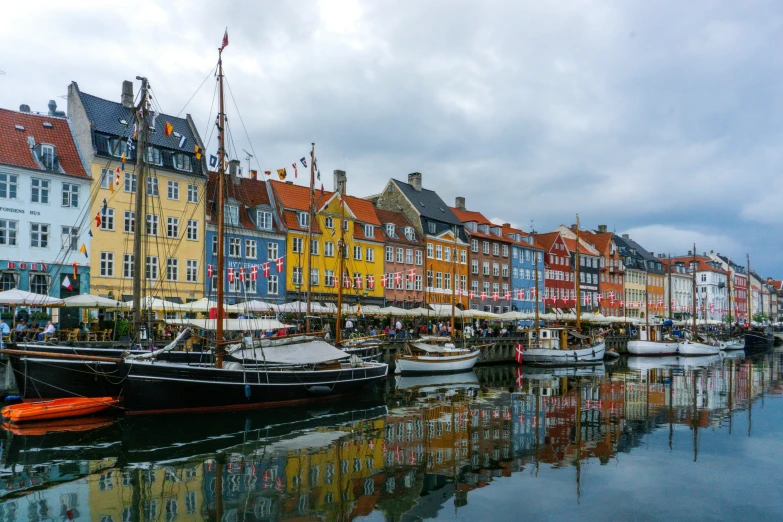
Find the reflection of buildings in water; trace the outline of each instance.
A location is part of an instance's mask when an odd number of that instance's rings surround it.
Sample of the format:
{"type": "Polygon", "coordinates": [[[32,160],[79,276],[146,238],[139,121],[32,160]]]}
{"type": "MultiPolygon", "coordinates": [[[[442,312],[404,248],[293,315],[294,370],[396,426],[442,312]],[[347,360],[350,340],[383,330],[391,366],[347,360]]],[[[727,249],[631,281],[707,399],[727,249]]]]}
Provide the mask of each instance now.
{"type": "Polygon", "coordinates": [[[55,485],[49,488],[32,492],[21,498],[3,502],[0,506],[0,520],[4,521],[27,520],[63,520],[86,521],[94,520],[91,514],[89,477],[84,477],[62,484],[55,485]]]}

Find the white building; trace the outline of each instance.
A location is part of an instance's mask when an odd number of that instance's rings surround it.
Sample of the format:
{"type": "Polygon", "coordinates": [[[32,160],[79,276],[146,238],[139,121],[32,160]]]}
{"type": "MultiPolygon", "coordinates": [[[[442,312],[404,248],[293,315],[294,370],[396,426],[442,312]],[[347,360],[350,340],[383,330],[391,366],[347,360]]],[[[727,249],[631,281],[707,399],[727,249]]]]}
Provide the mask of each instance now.
{"type": "MultiPolygon", "coordinates": [[[[696,308],[695,312],[698,318],[703,319],[723,321],[723,314],[727,314],[728,306],[727,278],[728,273],[722,269],[720,264],[705,255],[695,257],[691,255],[672,258],[673,264],[686,267],[690,275],[696,270],[696,308]]],[[[688,306],[693,307],[692,301],[688,306]]],[[[691,279],[691,288],[693,284],[691,279]]]]}
{"type": "MultiPolygon", "coordinates": [[[[669,307],[673,305],[673,317],[682,317],[692,304],[693,288],[692,276],[684,265],[672,263],[670,269],[667,269],[664,278],[664,290],[666,310],[668,314],[669,307]]],[[[665,264],[668,260],[662,259],[665,264]]]]}
{"type": "Polygon", "coordinates": [[[89,271],[88,258],[81,250],[89,252],[90,244],[89,230],[94,216],[89,215],[91,193],[90,186],[91,180],[68,121],[51,100],[49,114],[32,114],[24,104],[19,112],[0,108],[0,189],[0,291],[15,288],[61,297],[89,291],[89,271]],[[63,284],[72,286],[69,291],[63,284]]]}

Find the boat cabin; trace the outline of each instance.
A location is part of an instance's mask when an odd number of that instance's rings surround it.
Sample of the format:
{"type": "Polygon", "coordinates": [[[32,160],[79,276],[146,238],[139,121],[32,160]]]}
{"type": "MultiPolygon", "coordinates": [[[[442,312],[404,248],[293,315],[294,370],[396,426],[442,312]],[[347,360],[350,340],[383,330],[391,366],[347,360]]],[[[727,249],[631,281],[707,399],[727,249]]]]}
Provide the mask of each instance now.
{"type": "Polygon", "coordinates": [[[536,347],[544,349],[560,349],[561,345],[561,338],[565,333],[565,329],[543,328],[539,329],[540,339],[536,339],[536,330],[531,330],[527,332],[528,340],[528,347],[536,347]]]}

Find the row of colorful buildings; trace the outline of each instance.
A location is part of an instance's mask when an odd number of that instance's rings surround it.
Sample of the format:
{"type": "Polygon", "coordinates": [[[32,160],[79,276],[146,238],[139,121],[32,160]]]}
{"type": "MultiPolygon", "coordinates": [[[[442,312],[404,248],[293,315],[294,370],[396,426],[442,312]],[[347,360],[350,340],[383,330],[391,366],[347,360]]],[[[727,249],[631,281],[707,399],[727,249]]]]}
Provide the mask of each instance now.
{"type": "Polygon", "coordinates": [[[206,146],[192,119],[149,112],[150,132],[145,151],[138,151],[135,136],[133,83],[125,81],[118,102],[83,93],[75,81],[69,86],[67,115],[51,101],[47,113],[34,113],[24,104],[19,111],[0,110],[0,290],[18,288],[61,297],[87,292],[130,301],[134,271],[134,227],[144,226],[143,267],[144,293],[179,304],[214,295],[218,278],[223,276],[228,303],[257,299],[275,302],[303,300],[308,290],[316,303],[334,302],[341,284],[346,302],[409,308],[455,302],[461,307],[495,312],[532,311],[538,301],[540,310],[580,308],[610,316],[691,315],[717,319],[747,315],[749,299],[753,310],[778,320],[777,299],[783,283],[762,278],[731,259],[716,253],[657,257],[627,236],[615,234],[602,225],[593,230],[561,225],[551,232],[524,231],[507,223],[494,223],[460,196],[449,206],[437,192],[424,187],[422,173],[410,173],[405,180],[389,179],[375,196],[351,196],[345,171],[334,171],[334,190],[310,190],[304,179],[281,181],[244,176],[237,160],[230,161],[225,181],[226,271],[217,274],[217,176],[208,166],[206,146]],[[136,216],[136,159],[143,153],[147,165],[142,216],[136,216]],[[344,238],[343,273],[339,274],[339,238],[344,238]],[[696,277],[696,308],[693,304],[693,273],[696,277]]]}

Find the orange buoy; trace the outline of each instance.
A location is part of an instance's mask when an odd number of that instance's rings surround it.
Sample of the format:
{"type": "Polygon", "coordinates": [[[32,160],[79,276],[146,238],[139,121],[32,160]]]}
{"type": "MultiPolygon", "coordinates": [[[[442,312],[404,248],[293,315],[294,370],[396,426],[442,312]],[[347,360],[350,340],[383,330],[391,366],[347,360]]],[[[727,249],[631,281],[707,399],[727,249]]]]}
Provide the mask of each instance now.
{"type": "Polygon", "coordinates": [[[119,400],[112,397],[97,397],[95,398],[65,398],[24,403],[7,406],[0,412],[3,418],[15,423],[55,419],[88,415],[105,410],[119,403],[119,400]]]}

